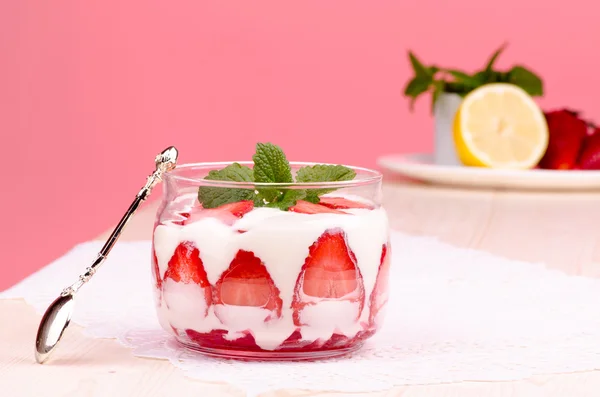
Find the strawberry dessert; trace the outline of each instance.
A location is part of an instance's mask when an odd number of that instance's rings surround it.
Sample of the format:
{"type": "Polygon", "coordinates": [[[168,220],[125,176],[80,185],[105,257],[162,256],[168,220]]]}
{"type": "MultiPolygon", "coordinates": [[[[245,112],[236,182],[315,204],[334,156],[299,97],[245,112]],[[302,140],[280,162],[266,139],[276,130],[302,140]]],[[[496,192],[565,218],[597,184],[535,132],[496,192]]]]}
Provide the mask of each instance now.
{"type": "Polygon", "coordinates": [[[254,161],[244,164],[200,164],[180,167],[168,176],[163,204],[159,211],[153,237],[152,267],[158,317],[162,326],[186,346],[217,356],[265,359],[314,359],[345,354],[356,349],[381,326],[388,290],[391,251],[387,215],[379,203],[381,175],[373,171],[335,165],[289,164],[278,146],[258,143],[254,161]]]}

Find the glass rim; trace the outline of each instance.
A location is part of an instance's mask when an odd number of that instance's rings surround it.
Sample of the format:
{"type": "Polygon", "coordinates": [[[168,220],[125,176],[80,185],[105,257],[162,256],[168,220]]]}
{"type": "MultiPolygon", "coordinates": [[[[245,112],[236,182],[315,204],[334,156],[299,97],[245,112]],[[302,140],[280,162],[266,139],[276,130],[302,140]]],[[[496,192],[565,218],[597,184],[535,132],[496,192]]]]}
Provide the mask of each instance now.
{"type": "MultiPolygon", "coordinates": [[[[361,186],[376,183],[381,181],[383,176],[382,173],[376,170],[363,167],[344,165],[358,173],[355,179],[343,181],[311,182],[276,183],[254,182],[244,182],[230,181],[208,180],[201,177],[191,177],[178,174],[178,171],[197,168],[198,170],[205,169],[210,169],[223,168],[233,163],[238,163],[241,165],[254,165],[253,161],[221,161],[219,162],[209,162],[187,163],[179,165],[172,171],[165,173],[162,177],[167,181],[179,181],[195,183],[199,186],[226,187],[233,188],[277,187],[283,188],[298,189],[340,188],[361,186]]],[[[323,165],[340,165],[338,164],[310,162],[290,161],[290,166],[313,166],[318,164],[323,165]]]]}

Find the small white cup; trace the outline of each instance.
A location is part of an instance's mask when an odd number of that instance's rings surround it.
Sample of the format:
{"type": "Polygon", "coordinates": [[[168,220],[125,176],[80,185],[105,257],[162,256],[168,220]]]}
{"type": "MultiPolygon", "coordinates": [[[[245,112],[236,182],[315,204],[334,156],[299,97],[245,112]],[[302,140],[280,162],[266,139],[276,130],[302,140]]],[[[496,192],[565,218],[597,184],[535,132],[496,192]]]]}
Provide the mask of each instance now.
{"type": "Polygon", "coordinates": [[[462,101],[462,97],[457,94],[449,93],[443,93],[438,98],[434,106],[434,122],[435,126],[434,143],[434,160],[436,164],[443,165],[461,165],[456,153],[453,135],[453,125],[454,117],[462,101]]]}

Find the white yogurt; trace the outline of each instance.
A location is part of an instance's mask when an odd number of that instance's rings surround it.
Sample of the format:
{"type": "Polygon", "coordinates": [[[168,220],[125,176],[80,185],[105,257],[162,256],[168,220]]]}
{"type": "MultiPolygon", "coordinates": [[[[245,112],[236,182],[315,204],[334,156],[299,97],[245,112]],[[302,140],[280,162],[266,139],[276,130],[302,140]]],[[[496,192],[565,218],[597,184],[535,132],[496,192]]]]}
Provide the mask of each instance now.
{"type": "Polygon", "coordinates": [[[193,329],[203,326],[204,320],[207,315],[208,306],[205,297],[205,289],[194,283],[179,283],[167,277],[163,282],[163,294],[164,310],[168,313],[167,317],[170,325],[180,330],[193,329]]]}
{"type": "Polygon", "coordinates": [[[357,321],[360,306],[358,302],[344,301],[324,301],[314,304],[307,305],[300,314],[301,321],[303,325],[301,331],[304,339],[312,340],[317,339],[328,340],[335,332],[350,337],[355,336],[362,328],[359,321],[357,321]],[[310,338],[305,337],[310,335],[310,338]]]}
{"type": "Polygon", "coordinates": [[[267,350],[274,350],[295,331],[292,304],[296,282],[309,252],[309,248],[326,230],[339,228],[345,232],[349,249],[354,253],[364,285],[365,299],[362,312],[358,320],[359,303],[347,301],[331,301],[307,305],[301,312],[302,326],[300,330],[303,340],[329,339],[334,332],[353,338],[369,320],[369,298],[374,288],[380,263],[382,246],[387,243],[389,236],[387,215],[383,209],[353,209],[347,214],[303,214],[268,208],[255,208],[230,227],[215,218],[204,218],[188,225],[180,225],[168,223],[157,226],[154,233],[154,245],[161,279],[167,269],[169,261],[179,243],[190,241],[197,247],[210,283],[215,284],[234,258],[238,250],[250,251],[261,259],[279,291],[283,304],[281,317],[266,322],[262,321],[268,315],[260,308],[220,305],[209,307],[208,316],[203,317],[204,294],[198,286],[196,291],[189,285],[166,280],[164,284],[163,299],[172,302],[158,312],[160,317],[168,313],[168,322],[175,327],[182,326],[202,333],[218,329],[228,331],[227,339],[234,339],[242,335],[240,331],[250,330],[260,348],[267,350]],[[194,304],[189,300],[197,298],[202,302],[194,304]],[[190,318],[191,313],[199,313],[194,319],[190,318]]]}

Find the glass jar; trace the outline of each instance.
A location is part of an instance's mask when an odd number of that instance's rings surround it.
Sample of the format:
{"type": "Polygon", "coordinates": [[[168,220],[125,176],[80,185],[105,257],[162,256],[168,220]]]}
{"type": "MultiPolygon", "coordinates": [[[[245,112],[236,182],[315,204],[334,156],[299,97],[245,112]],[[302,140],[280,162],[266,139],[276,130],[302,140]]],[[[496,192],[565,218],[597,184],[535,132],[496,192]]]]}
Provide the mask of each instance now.
{"type": "MultiPolygon", "coordinates": [[[[355,166],[356,178],[349,181],[316,183],[268,184],[216,181],[203,179],[212,170],[225,168],[229,163],[203,163],[178,166],[173,172],[166,174],[162,202],[157,213],[153,236],[152,268],[158,317],[161,325],[184,345],[210,355],[251,359],[316,359],[341,355],[356,350],[380,327],[387,299],[390,255],[388,218],[381,204],[381,173],[355,166]],[[198,199],[199,188],[218,188],[231,194],[232,189],[254,192],[267,189],[303,190],[308,198],[312,193],[320,195],[320,203],[300,200],[286,210],[266,206],[256,207],[253,200],[243,200],[208,209],[202,207],[198,199]]],[[[291,163],[293,175],[300,168],[309,163],[291,163]]],[[[240,163],[252,167],[252,162],[240,163]]]]}

